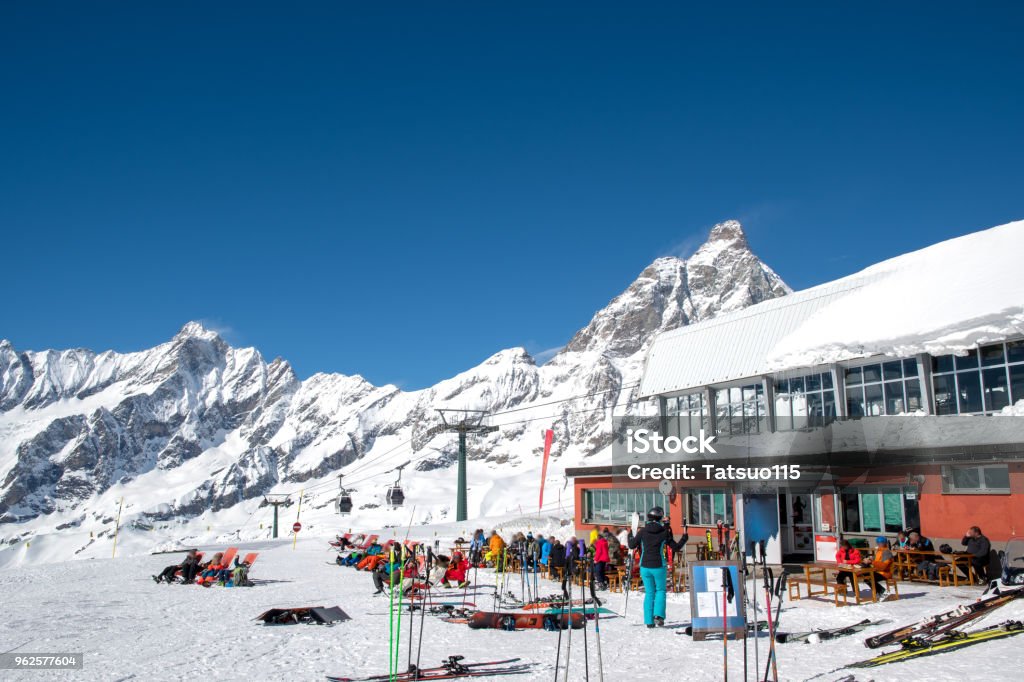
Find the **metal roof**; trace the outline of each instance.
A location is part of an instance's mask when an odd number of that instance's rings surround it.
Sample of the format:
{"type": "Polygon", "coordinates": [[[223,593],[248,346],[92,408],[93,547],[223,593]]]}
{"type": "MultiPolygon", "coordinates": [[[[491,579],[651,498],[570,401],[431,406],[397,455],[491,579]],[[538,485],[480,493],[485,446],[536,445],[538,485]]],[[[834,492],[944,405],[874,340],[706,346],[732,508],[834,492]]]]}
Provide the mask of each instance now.
{"type": "Polygon", "coordinates": [[[678,328],[661,334],[656,337],[649,352],[640,388],[640,397],[670,394],[713,384],[718,384],[761,375],[768,370],[767,356],[780,341],[798,328],[817,312],[880,277],[874,274],[865,276],[853,276],[774,299],[703,322],[678,328]]]}

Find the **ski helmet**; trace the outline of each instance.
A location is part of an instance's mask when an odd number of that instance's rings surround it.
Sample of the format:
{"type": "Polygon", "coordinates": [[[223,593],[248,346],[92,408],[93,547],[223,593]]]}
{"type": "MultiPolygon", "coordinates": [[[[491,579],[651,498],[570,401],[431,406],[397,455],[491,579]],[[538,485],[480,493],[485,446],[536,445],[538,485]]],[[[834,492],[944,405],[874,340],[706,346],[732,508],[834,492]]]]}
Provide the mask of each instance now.
{"type": "Polygon", "coordinates": [[[647,514],[648,520],[655,521],[660,521],[664,516],[664,511],[660,506],[656,506],[651,508],[647,514]]]}

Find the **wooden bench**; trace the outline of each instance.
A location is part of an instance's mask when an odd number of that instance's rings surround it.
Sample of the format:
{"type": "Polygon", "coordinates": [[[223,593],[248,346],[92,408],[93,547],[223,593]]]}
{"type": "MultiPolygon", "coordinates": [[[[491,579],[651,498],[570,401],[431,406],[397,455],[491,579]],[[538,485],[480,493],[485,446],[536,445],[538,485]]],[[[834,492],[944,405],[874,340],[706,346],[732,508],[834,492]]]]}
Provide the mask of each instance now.
{"type": "Polygon", "coordinates": [[[836,606],[848,605],[848,595],[846,585],[836,583],[825,578],[817,578],[813,577],[809,580],[803,577],[794,578],[790,576],[786,576],[787,589],[790,600],[796,601],[801,599],[801,585],[808,586],[807,598],[812,598],[818,596],[823,596],[827,599],[830,592],[836,606]],[[821,592],[814,591],[812,586],[818,586],[822,588],[821,592]]]}

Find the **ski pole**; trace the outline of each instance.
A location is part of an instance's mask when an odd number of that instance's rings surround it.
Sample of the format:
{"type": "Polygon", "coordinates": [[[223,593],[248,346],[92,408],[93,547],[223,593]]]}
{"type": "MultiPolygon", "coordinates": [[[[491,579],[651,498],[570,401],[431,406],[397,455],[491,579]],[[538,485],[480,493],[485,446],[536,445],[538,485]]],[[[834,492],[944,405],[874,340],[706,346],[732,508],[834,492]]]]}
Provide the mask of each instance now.
{"type": "Polygon", "coordinates": [[[571,659],[570,656],[571,652],[572,630],[572,578],[574,567],[573,562],[575,553],[567,551],[566,564],[566,579],[568,583],[568,592],[566,592],[566,585],[563,583],[563,593],[568,601],[567,632],[567,642],[565,666],[564,682],[568,682],[568,677],[571,659]]]}
{"type": "Polygon", "coordinates": [[[394,655],[394,628],[395,624],[394,615],[394,545],[392,544],[390,548],[389,557],[389,562],[387,567],[389,588],[389,678],[393,680],[395,676],[394,655]]]}
{"type": "MultiPolygon", "coordinates": [[[[407,664],[406,670],[408,671],[412,664],[412,654],[413,626],[415,619],[412,612],[413,606],[412,596],[414,588],[410,586],[410,603],[409,632],[408,641],[407,664]]],[[[425,612],[427,605],[427,595],[425,591],[421,600],[421,610],[425,612]]],[[[412,551],[412,559],[415,563],[417,550],[415,546],[412,551]]],[[[413,580],[413,585],[418,575],[418,570],[414,573],[413,580]]]]}
{"type": "Polygon", "coordinates": [[[728,602],[730,598],[729,593],[732,589],[731,578],[728,566],[722,568],[723,594],[722,608],[723,618],[723,630],[722,634],[723,642],[723,678],[724,682],[728,682],[728,616],[727,612],[728,602]]]}
{"type": "MultiPolygon", "coordinates": [[[[744,682],[747,682],[748,676],[748,640],[749,628],[745,601],[743,602],[744,612],[744,650],[743,654],[744,670],[744,682]]],[[[740,569],[743,573],[742,583],[745,591],[746,587],[746,580],[747,572],[745,552],[739,550],[740,569]]],[[[754,625],[756,634],[756,617],[754,625]]]]}
{"type": "MultiPolygon", "coordinates": [[[[420,666],[422,645],[425,619],[426,607],[425,605],[426,599],[424,599],[424,606],[421,612],[421,618],[415,666],[418,672],[420,666]]],[[[432,587],[429,581],[430,571],[433,561],[433,554],[428,546],[426,552],[426,558],[424,574],[425,574],[426,594],[430,594],[432,587]]],[[[463,607],[465,608],[465,596],[463,607]]]]}
{"type": "Polygon", "coordinates": [[[752,542],[750,547],[752,559],[751,590],[751,594],[753,598],[754,624],[754,639],[755,677],[757,671],[760,670],[759,663],[759,637],[757,587],[757,570],[758,562],[757,551],[758,545],[752,542]]]}
{"type": "Polygon", "coordinates": [[[766,605],[765,607],[768,624],[769,640],[769,653],[763,678],[763,682],[767,682],[769,669],[772,671],[774,682],[778,682],[777,671],[777,667],[775,661],[775,651],[774,628],[771,607],[771,591],[774,580],[771,568],[765,568],[764,580],[766,605]]]}
{"type": "MultiPolygon", "coordinates": [[[[580,592],[582,605],[583,623],[584,661],[585,675],[585,679],[589,681],[589,665],[588,642],[587,629],[586,606],[586,598],[584,585],[588,580],[589,575],[592,580],[591,564],[589,558],[584,561],[582,578],[580,588],[580,592]]],[[[570,604],[570,620],[572,617],[572,607],[570,604]]]]}

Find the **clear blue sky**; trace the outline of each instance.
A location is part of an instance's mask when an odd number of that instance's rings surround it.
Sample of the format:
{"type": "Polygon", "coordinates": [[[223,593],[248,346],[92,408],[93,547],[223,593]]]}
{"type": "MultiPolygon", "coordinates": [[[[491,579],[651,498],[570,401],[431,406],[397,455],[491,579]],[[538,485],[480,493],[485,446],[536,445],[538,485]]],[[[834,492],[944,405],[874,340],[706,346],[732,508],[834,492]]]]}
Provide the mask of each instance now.
{"type": "Polygon", "coordinates": [[[359,372],[374,382],[420,387],[470,367],[500,349],[523,344],[534,352],[563,344],[655,257],[696,245],[715,221],[743,219],[754,250],[797,289],[834,278],[895,254],[1024,216],[1024,3],[819,3],[703,3],[722,7],[681,8],[682,3],[370,3],[155,3],[5,2],[0,11],[0,221],[4,292],[0,334],[22,349],[57,347],[136,350],[167,340],[185,321],[201,318],[224,330],[229,341],[289,359],[303,378],[316,371],[359,372]]]}

